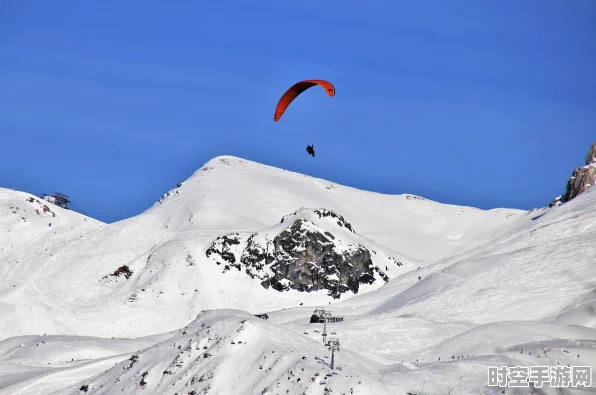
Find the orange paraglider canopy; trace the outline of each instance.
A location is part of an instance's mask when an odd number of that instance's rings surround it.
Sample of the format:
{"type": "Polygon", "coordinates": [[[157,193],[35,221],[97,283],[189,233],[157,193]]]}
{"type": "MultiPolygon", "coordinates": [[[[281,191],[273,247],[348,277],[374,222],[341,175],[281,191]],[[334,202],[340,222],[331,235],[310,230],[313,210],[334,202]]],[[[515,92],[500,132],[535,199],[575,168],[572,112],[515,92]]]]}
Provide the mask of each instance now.
{"type": "Polygon", "coordinates": [[[288,89],[280,99],[277,106],[274,116],[274,122],[278,122],[286,109],[296,97],[306,90],[316,85],[318,85],[325,89],[329,97],[333,97],[335,94],[335,89],[333,85],[329,82],[324,80],[304,80],[295,84],[288,89]]]}

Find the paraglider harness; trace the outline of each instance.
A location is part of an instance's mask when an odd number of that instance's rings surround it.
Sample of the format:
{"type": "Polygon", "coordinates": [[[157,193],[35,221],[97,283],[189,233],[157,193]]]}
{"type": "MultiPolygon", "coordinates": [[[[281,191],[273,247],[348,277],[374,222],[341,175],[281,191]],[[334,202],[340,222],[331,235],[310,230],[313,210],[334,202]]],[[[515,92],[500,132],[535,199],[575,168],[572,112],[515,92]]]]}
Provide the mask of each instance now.
{"type": "Polygon", "coordinates": [[[312,145],[308,145],[306,149],[307,153],[314,157],[315,157],[314,144],[312,145]]]}

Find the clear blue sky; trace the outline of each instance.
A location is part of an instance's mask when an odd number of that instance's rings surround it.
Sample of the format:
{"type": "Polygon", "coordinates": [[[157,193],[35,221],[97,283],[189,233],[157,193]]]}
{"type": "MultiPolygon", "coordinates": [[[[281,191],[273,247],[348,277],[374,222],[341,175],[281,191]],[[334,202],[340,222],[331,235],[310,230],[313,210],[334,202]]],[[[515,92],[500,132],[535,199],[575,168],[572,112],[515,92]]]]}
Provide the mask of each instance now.
{"type": "Polygon", "coordinates": [[[138,214],[216,155],[233,155],[356,187],[386,193],[413,193],[438,201],[482,208],[509,207],[527,209],[544,206],[563,191],[573,169],[582,165],[589,147],[596,139],[596,1],[590,0],[313,1],[49,1],[29,2],[0,0],[0,185],[36,194],[64,192],[87,214],[109,223],[138,214]],[[272,121],[275,105],[284,90],[299,79],[329,79],[337,88],[333,99],[317,86],[298,97],[278,124],[272,121]],[[305,151],[306,144],[314,142],[317,154],[313,160],[305,151]]]}

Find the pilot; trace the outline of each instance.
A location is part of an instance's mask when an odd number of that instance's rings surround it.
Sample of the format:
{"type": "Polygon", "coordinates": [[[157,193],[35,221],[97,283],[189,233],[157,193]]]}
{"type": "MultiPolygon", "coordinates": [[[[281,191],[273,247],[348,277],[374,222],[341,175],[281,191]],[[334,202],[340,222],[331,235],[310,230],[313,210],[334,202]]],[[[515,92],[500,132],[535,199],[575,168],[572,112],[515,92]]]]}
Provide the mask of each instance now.
{"type": "Polygon", "coordinates": [[[306,149],[306,150],[311,156],[315,157],[314,144],[312,145],[308,145],[306,149]]]}

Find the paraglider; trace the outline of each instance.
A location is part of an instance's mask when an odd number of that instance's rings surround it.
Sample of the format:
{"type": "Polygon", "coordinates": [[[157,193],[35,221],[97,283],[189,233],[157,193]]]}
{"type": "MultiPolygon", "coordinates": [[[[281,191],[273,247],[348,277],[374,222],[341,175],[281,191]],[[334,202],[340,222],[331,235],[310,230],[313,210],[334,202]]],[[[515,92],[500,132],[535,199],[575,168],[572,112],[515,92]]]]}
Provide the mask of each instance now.
{"type": "Polygon", "coordinates": [[[318,85],[325,89],[329,97],[333,97],[335,94],[335,89],[333,85],[329,82],[324,80],[304,80],[299,82],[298,82],[292,86],[283,94],[278,103],[276,109],[274,116],[274,122],[278,122],[281,117],[292,102],[295,98],[306,90],[317,85],[318,85]]]}
{"type": "MultiPolygon", "coordinates": [[[[288,107],[293,101],[298,96],[303,92],[317,85],[324,89],[327,93],[329,97],[333,97],[335,94],[335,88],[330,82],[323,80],[303,80],[291,86],[282,96],[278,102],[274,116],[274,122],[278,122],[288,107]]],[[[312,145],[308,145],[306,149],[307,153],[314,157],[315,157],[314,144],[312,145]]]]}

